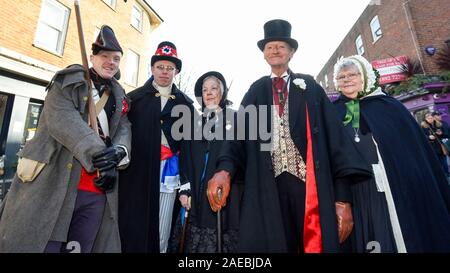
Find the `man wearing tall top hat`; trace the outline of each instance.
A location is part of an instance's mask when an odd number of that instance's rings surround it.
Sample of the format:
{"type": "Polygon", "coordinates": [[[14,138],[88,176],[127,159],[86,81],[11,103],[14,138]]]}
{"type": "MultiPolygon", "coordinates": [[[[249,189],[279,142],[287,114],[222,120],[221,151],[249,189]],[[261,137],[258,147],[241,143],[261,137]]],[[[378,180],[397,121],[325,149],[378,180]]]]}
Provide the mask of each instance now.
{"type": "Polygon", "coordinates": [[[250,122],[237,125],[239,129],[249,133],[250,124],[258,124],[258,137],[251,140],[247,133],[244,140],[228,141],[219,157],[216,173],[208,183],[208,197],[212,210],[217,211],[226,205],[230,181],[239,166],[246,170],[244,193],[241,212],[238,248],[239,252],[277,252],[304,253],[337,252],[340,247],[339,243],[344,241],[352,230],[350,183],[371,177],[369,167],[365,165],[346,135],[332,105],[326,96],[324,91],[311,76],[292,72],[288,66],[298,47],[298,42],[291,37],[291,24],[284,20],[271,20],[264,25],[264,38],[257,43],[271,69],[270,74],[254,82],[243,98],[239,112],[251,113],[251,107],[257,106],[257,117],[249,116],[250,122]],[[271,136],[269,140],[262,135],[263,127],[268,128],[271,136]],[[260,125],[261,120],[267,120],[267,124],[260,125]],[[222,188],[222,197],[218,193],[218,188],[222,188]]]}
{"type": "Polygon", "coordinates": [[[152,77],[141,87],[129,93],[133,106],[130,111],[129,118],[132,124],[132,142],[133,156],[129,168],[120,174],[119,198],[125,201],[119,202],[119,220],[123,252],[139,252],[162,253],[166,252],[172,223],[172,215],[176,197],[180,182],[178,172],[178,154],[180,142],[174,139],[171,132],[172,126],[177,119],[171,115],[175,106],[184,105],[193,112],[192,101],[174,85],[174,77],[181,71],[182,62],[178,57],[177,48],[173,43],[166,41],[160,43],[151,59],[151,65],[152,77]]]}
{"type": "Polygon", "coordinates": [[[118,193],[117,188],[118,168],[127,167],[131,150],[131,135],[130,124],[127,117],[128,103],[124,90],[113,76],[118,72],[122,51],[113,31],[109,26],[102,26],[98,37],[92,46],[90,76],[92,80],[92,98],[96,105],[99,132],[93,132],[88,123],[88,83],[85,78],[85,69],[80,65],[74,64],[56,73],[47,88],[47,94],[35,137],[29,141],[19,153],[19,162],[12,186],[0,208],[0,252],[83,252],[120,252],[121,248],[118,224],[118,193]]]}

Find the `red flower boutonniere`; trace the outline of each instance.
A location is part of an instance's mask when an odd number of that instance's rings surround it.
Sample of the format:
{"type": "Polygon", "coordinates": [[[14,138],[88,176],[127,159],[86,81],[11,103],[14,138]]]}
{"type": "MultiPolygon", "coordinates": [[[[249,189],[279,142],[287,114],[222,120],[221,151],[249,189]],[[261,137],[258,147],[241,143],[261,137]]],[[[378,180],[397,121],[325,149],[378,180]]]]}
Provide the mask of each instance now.
{"type": "Polygon", "coordinates": [[[122,105],[122,110],[121,115],[124,116],[129,110],[129,105],[126,99],[127,98],[123,98],[122,105]]]}

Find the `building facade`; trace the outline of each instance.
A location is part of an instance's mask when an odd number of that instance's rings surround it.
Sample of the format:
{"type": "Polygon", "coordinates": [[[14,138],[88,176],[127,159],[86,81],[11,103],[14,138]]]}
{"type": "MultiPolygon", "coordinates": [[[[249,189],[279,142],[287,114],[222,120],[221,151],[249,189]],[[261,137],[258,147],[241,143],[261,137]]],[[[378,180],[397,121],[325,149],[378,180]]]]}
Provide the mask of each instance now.
{"type": "MultiPolygon", "coordinates": [[[[17,166],[17,158],[16,154],[26,141],[32,138],[36,129],[45,94],[45,87],[57,71],[73,63],[81,63],[81,56],[76,18],[73,0],[0,0],[0,70],[0,202],[6,193],[17,166]]],[[[120,82],[128,92],[148,80],[151,53],[148,47],[152,31],[164,21],[160,17],[145,0],[80,0],[80,7],[85,44],[88,55],[91,51],[91,44],[95,39],[102,25],[106,24],[112,27],[124,51],[120,67],[121,75],[120,82]]]]}
{"type": "MultiPolygon", "coordinates": [[[[397,85],[408,77],[402,72],[402,67],[414,65],[417,73],[428,75],[438,74],[440,70],[436,63],[437,52],[443,51],[446,47],[450,47],[450,0],[373,0],[367,7],[316,77],[317,80],[331,96],[336,95],[336,88],[333,82],[333,67],[339,58],[357,54],[362,55],[370,61],[380,72],[384,87],[397,85]]],[[[432,95],[429,103],[426,107],[433,108],[434,99],[432,95]]]]}

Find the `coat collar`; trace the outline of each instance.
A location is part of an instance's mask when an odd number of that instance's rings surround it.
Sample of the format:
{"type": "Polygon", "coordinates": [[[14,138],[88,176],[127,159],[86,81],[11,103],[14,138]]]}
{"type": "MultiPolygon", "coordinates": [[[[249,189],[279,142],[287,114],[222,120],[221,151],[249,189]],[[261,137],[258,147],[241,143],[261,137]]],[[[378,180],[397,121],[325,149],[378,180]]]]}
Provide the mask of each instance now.
{"type": "Polygon", "coordinates": [[[122,116],[122,112],[124,105],[124,99],[126,102],[126,97],[125,92],[124,90],[116,80],[112,80],[112,93],[114,96],[116,108],[114,114],[111,118],[110,123],[109,121],[110,135],[113,137],[118,127],[120,120],[122,116]]]}
{"type": "Polygon", "coordinates": [[[290,87],[289,89],[290,91],[288,95],[289,113],[289,120],[290,128],[291,132],[296,128],[298,120],[299,115],[294,112],[301,111],[306,111],[305,104],[305,96],[306,90],[302,90],[297,87],[293,82],[296,78],[299,78],[299,76],[293,73],[291,75],[290,87]]]}
{"type": "Polygon", "coordinates": [[[68,66],[68,67],[58,72],[57,73],[58,77],[60,75],[64,75],[64,79],[62,83],[62,89],[70,85],[80,83],[80,84],[85,82],[84,74],[85,72],[84,68],[80,65],[76,64],[74,65],[68,66]]]}
{"type": "MultiPolygon", "coordinates": [[[[314,109],[311,108],[315,102],[313,102],[310,95],[312,83],[303,78],[299,74],[291,73],[289,92],[288,96],[289,96],[288,102],[289,104],[289,116],[290,128],[292,132],[297,125],[299,116],[297,111],[304,111],[306,114],[305,101],[308,105],[308,108],[310,119],[314,116],[314,109]],[[306,90],[301,89],[293,83],[298,77],[307,81],[307,86],[306,90]]],[[[274,106],[273,100],[272,85],[271,77],[269,76],[264,79],[264,90],[265,96],[263,96],[263,100],[260,105],[274,106]]],[[[309,121],[311,126],[315,125],[313,119],[309,121]]],[[[271,106],[269,110],[271,117],[271,110],[271,106]]],[[[271,130],[271,124],[269,124],[270,128],[271,130]]]]}

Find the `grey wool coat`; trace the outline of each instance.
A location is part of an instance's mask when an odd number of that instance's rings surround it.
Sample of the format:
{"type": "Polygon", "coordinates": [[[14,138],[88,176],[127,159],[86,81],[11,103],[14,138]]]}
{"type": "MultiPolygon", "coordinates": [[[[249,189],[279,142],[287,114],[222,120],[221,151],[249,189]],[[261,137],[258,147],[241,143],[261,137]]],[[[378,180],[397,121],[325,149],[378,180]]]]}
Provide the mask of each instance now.
{"type": "MultiPolygon", "coordinates": [[[[104,150],[105,144],[87,124],[88,114],[87,102],[88,90],[87,83],[83,76],[83,68],[79,65],[72,65],[57,73],[50,84],[36,134],[17,155],[22,158],[26,158],[45,163],[45,167],[32,182],[23,183],[16,173],[10,189],[4,201],[0,206],[0,252],[43,252],[49,240],[60,241],[66,241],[68,231],[74,208],[82,166],[89,172],[95,171],[92,164],[92,154],[104,150]]],[[[118,182],[112,192],[107,193],[107,200],[101,225],[93,247],[93,252],[120,252],[121,248],[118,226],[118,182]]],[[[120,144],[127,147],[130,156],[131,144],[131,136],[130,123],[124,110],[125,91],[114,78],[112,92],[115,98],[116,110],[109,122],[110,134],[113,144],[120,144]]]]}

